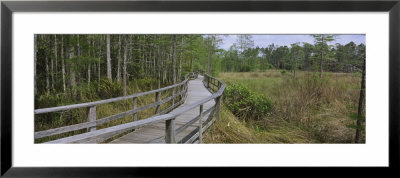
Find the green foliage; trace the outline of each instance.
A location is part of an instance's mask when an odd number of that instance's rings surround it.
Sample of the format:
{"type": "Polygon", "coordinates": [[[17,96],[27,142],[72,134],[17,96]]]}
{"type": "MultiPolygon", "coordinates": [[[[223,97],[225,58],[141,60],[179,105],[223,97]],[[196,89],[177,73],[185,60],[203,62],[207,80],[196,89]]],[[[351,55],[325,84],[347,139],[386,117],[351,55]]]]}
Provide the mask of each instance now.
{"type": "Polygon", "coordinates": [[[65,93],[60,93],[58,94],[51,94],[49,95],[45,94],[38,96],[35,97],[35,108],[44,108],[58,106],[64,105],[64,103],[70,103],[73,101],[73,97],[72,99],[69,94],[65,93]]]}
{"type": "Polygon", "coordinates": [[[122,96],[123,90],[121,83],[117,82],[112,82],[107,79],[105,79],[103,78],[100,83],[99,86],[98,94],[100,98],[110,98],[122,96]]]}
{"type": "Polygon", "coordinates": [[[135,86],[136,84],[135,88],[144,91],[154,90],[156,86],[155,84],[158,82],[156,79],[148,77],[145,78],[141,79],[139,79],[135,80],[135,86]]]}
{"type": "Polygon", "coordinates": [[[274,69],[275,67],[271,64],[267,63],[265,66],[265,69],[274,69]]]}
{"type": "Polygon", "coordinates": [[[285,75],[287,71],[285,70],[281,70],[280,72],[283,77],[285,75]]]}
{"type": "Polygon", "coordinates": [[[204,71],[204,69],[202,65],[200,63],[196,62],[197,63],[194,63],[193,67],[193,71],[204,71]]]}
{"type": "Polygon", "coordinates": [[[251,119],[255,120],[259,120],[266,116],[270,114],[273,106],[273,103],[263,95],[258,94],[252,91],[244,85],[240,84],[233,83],[228,86],[225,90],[224,95],[225,99],[224,100],[225,104],[230,111],[235,115],[245,120],[251,119]]]}
{"type": "Polygon", "coordinates": [[[350,119],[356,121],[358,120],[362,123],[361,126],[358,126],[355,124],[354,123],[346,125],[348,128],[355,129],[363,131],[365,131],[365,126],[363,126],[365,122],[365,116],[361,115],[358,115],[358,113],[350,113],[349,116],[350,119]]]}
{"type": "Polygon", "coordinates": [[[354,75],[354,77],[361,78],[362,77],[362,73],[360,72],[356,72],[352,75],[354,75]]]}
{"type": "Polygon", "coordinates": [[[240,66],[239,72],[250,72],[251,69],[249,65],[247,64],[243,64],[245,65],[240,66]]]}

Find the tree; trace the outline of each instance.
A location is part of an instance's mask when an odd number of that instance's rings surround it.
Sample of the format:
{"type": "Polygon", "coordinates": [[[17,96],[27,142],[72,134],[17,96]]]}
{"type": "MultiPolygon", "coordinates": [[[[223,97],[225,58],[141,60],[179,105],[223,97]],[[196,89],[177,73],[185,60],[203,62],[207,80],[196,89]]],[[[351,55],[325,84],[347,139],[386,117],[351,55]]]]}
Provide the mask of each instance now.
{"type": "Polygon", "coordinates": [[[286,46],[280,46],[276,48],[276,49],[272,54],[273,57],[276,61],[277,68],[282,69],[287,69],[286,62],[288,62],[289,57],[290,53],[289,48],[286,46]]]}
{"type": "Polygon", "coordinates": [[[181,39],[180,51],[179,56],[179,63],[178,74],[178,78],[181,78],[182,72],[182,62],[183,58],[184,42],[184,37],[186,36],[182,36],[181,39]]]}
{"type": "Polygon", "coordinates": [[[306,42],[303,42],[303,49],[304,55],[303,66],[303,70],[310,70],[310,66],[314,65],[312,63],[311,57],[312,59],[312,55],[314,48],[315,47],[311,44],[306,42]]]}
{"type": "Polygon", "coordinates": [[[120,71],[121,55],[121,35],[118,35],[118,54],[117,69],[117,82],[120,82],[121,71],[120,71]]]}
{"type": "Polygon", "coordinates": [[[51,70],[52,86],[53,91],[54,89],[54,82],[55,84],[54,73],[55,73],[54,70],[54,63],[57,64],[57,37],[58,36],[54,35],[54,49],[53,47],[54,51],[53,50],[54,57],[54,61],[52,57],[51,62],[51,70]]]}
{"type": "Polygon", "coordinates": [[[258,47],[256,48],[248,48],[243,51],[240,56],[241,56],[241,60],[244,62],[243,67],[244,65],[246,69],[242,69],[243,72],[246,72],[254,70],[256,68],[257,58],[259,53],[259,49],[258,47]]]}
{"type": "Polygon", "coordinates": [[[330,50],[330,46],[326,43],[329,42],[334,41],[334,35],[326,35],[320,34],[318,35],[311,35],[314,37],[315,41],[315,49],[317,54],[319,54],[319,66],[320,78],[322,78],[323,66],[323,62],[325,58],[328,54],[330,50]]]}
{"type": "Polygon", "coordinates": [[[107,77],[111,82],[112,80],[112,75],[111,64],[110,43],[110,36],[111,35],[107,34],[107,77]]]}
{"type": "Polygon", "coordinates": [[[212,58],[214,47],[214,36],[212,35],[208,35],[207,43],[208,55],[208,73],[211,74],[212,72],[212,58]]]}
{"type": "Polygon", "coordinates": [[[298,66],[304,58],[304,53],[302,47],[298,44],[300,43],[293,43],[295,44],[291,44],[291,68],[293,72],[293,77],[296,77],[296,71],[298,67],[298,66]]]}
{"type": "Polygon", "coordinates": [[[62,35],[61,38],[61,55],[62,71],[62,76],[63,88],[63,92],[67,91],[66,90],[66,78],[65,74],[66,76],[65,63],[64,48],[64,35],[62,35]]]}
{"type": "Polygon", "coordinates": [[[37,77],[37,70],[36,72],[37,58],[38,44],[38,40],[37,36],[39,36],[35,34],[34,37],[34,93],[36,96],[37,92],[37,83],[36,85],[37,77]]]}
{"type": "Polygon", "coordinates": [[[237,39],[236,42],[240,53],[245,52],[243,51],[249,48],[252,48],[254,46],[254,42],[252,38],[252,35],[237,35],[237,39]]]}
{"type": "Polygon", "coordinates": [[[213,72],[213,55],[215,54],[217,47],[222,40],[220,36],[218,35],[206,35],[207,39],[206,37],[205,42],[207,47],[207,51],[208,63],[207,61],[208,67],[208,73],[212,74],[213,72]]]}
{"type": "Polygon", "coordinates": [[[363,58],[362,77],[361,84],[360,95],[358,105],[358,116],[356,122],[356,129],[355,142],[358,143],[360,142],[361,129],[363,120],[364,116],[363,118],[364,109],[365,91],[365,73],[366,67],[365,50],[363,54],[363,52],[360,52],[360,53],[365,55],[361,55],[361,58],[363,58]]]}
{"type": "Polygon", "coordinates": [[[125,41],[124,39],[125,43],[124,53],[123,66],[123,93],[125,97],[127,95],[127,91],[126,87],[127,83],[127,66],[128,50],[129,52],[128,46],[129,42],[128,41],[128,35],[125,35],[125,41]]]}
{"type": "Polygon", "coordinates": [[[173,42],[172,47],[172,83],[175,84],[176,82],[176,35],[172,35],[172,44],[173,42]]]}
{"type": "Polygon", "coordinates": [[[253,47],[254,46],[254,42],[251,35],[237,35],[237,38],[236,43],[240,54],[239,59],[241,59],[241,65],[244,65],[245,61],[244,56],[245,58],[244,54],[245,50],[246,50],[253,47]]]}
{"type": "Polygon", "coordinates": [[[69,48],[69,68],[70,72],[69,70],[70,76],[70,84],[71,88],[75,87],[76,85],[75,67],[73,63],[74,53],[74,47],[72,46],[70,47],[69,48]]]}

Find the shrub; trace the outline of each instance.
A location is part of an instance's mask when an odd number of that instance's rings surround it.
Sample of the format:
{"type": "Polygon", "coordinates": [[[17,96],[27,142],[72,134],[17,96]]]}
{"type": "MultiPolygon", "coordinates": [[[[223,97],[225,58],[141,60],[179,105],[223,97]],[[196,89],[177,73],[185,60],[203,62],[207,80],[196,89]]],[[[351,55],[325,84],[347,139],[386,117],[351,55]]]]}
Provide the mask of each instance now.
{"type": "Polygon", "coordinates": [[[234,84],[229,85],[226,89],[224,93],[225,98],[224,102],[228,109],[235,115],[245,120],[251,119],[258,120],[270,114],[273,105],[271,101],[264,96],[253,92],[248,88],[241,84],[234,84]]]}
{"type": "Polygon", "coordinates": [[[99,85],[99,89],[98,93],[99,97],[103,99],[117,97],[122,96],[123,92],[123,89],[121,83],[116,82],[112,82],[107,79],[102,79],[99,85]]]}
{"type": "Polygon", "coordinates": [[[156,79],[150,78],[144,78],[142,79],[136,79],[134,83],[135,83],[137,91],[138,90],[146,91],[153,90],[155,88],[157,88],[158,81],[156,79]]]}
{"type": "Polygon", "coordinates": [[[283,77],[286,73],[286,70],[281,70],[281,74],[283,77]]]}
{"type": "Polygon", "coordinates": [[[251,70],[250,66],[247,64],[245,64],[241,66],[240,67],[239,71],[242,72],[250,72],[251,70]]]}

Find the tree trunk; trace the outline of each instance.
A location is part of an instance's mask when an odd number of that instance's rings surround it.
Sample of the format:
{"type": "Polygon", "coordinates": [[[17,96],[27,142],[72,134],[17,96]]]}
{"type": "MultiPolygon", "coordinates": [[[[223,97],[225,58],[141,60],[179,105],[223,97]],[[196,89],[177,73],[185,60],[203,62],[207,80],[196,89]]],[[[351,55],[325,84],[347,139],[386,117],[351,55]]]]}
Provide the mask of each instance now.
{"type": "Polygon", "coordinates": [[[76,77],[75,78],[76,81],[79,85],[80,81],[81,78],[79,69],[80,65],[80,61],[81,53],[80,48],[81,50],[80,45],[80,39],[79,37],[81,36],[77,35],[77,58],[75,66],[77,70],[78,69],[77,73],[74,74],[78,76],[76,77]]]}
{"type": "Polygon", "coordinates": [[[65,69],[65,63],[64,48],[63,35],[61,35],[61,58],[62,68],[62,72],[63,88],[64,93],[66,90],[66,83],[65,79],[66,81],[65,74],[66,76],[65,69]]]}
{"type": "MultiPolygon", "coordinates": [[[[91,61],[89,61],[88,64],[88,72],[87,70],[88,76],[88,86],[90,86],[91,78],[91,61]]],[[[90,40],[89,36],[90,38],[90,35],[89,34],[87,40],[89,48],[91,44],[90,40]]],[[[90,49],[88,49],[88,55],[90,58],[91,54],[90,56],[91,52],[90,54],[90,49]]]]}
{"type": "Polygon", "coordinates": [[[99,55],[98,70],[98,81],[100,84],[101,80],[101,61],[102,53],[101,49],[103,48],[101,48],[102,42],[101,44],[102,38],[102,36],[100,36],[99,39],[99,55]]]}
{"type": "Polygon", "coordinates": [[[210,38],[209,37],[208,48],[208,72],[211,76],[212,72],[212,51],[211,53],[213,45],[213,44],[212,40],[214,39],[210,38]]]}
{"type": "Polygon", "coordinates": [[[320,66],[320,78],[322,78],[322,74],[323,70],[322,67],[323,57],[324,43],[324,37],[322,37],[321,53],[320,66]]]}
{"type": "Polygon", "coordinates": [[[51,67],[52,83],[52,88],[54,91],[54,82],[55,84],[54,80],[55,81],[54,77],[55,79],[54,74],[54,62],[57,63],[57,44],[56,35],[54,35],[54,61],[52,58],[51,63],[51,67]]]}
{"type": "Polygon", "coordinates": [[[165,83],[166,78],[165,77],[165,70],[166,66],[165,63],[167,62],[165,62],[167,58],[166,54],[165,53],[164,51],[163,54],[163,58],[161,62],[162,64],[161,63],[162,70],[160,71],[162,78],[162,83],[165,83]]]}
{"type": "MultiPolygon", "coordinates": [[[[182,35],[181,47],[179,61],[178,75],[178,79],[179,79],[181,78],[182,74],[181,75],[182,71],[182,67],[183,49],[184,42],[184,38],[182,35]]],[[[177,80],[179,81],[181,80],[177,80]]]]}
{"type": "Polygon", "coordinates": [[[364,59],[362,75],[361,87],[360,92],[359,102],[358,109],[358,117],[356,123],[357,129],[356,127],[355,143],[359,143],[360,142],[361,130],[361,120],[363,113],[364,109],[363,105],[364,106],[365,90],[365,74],[366,64],[366,60],[364,59]]]}
{"type": "Polygon", "coordinates": [[[126,88],[127,78],[126,80],[127,76],[127,63],[128,47],[128,35],[125,35],[125,47],[124,51],[123,68],[123,92],[125,97],[127,94],[126,88]]]}
{"type": "Polygon", "coordinates": [[[117,36],[119,37],[118,46],[118,56],[117,71],[117,82],[120,82],[120,77],[121,73],[120,69],[121,57],[121,35],[117,36]]]}
{"type": "Polygon", "coordinates": [[[112,81],[112,76],[111,65],[111,61],[110,46],[110,36],[111,35],[107,34],[107,76],[108,80],[112,81]]]}
{"type": "MultiPolygon", "coordinates": [[[[70,84],[71,88],[75,87],[76,85],[75,67],[73,63],[74,62],[70,62],[70,67],[69,65],[70,73],[70,84]]],[[[70,47],[69,50],[69,58],[71,61],[74,57],[74,47],[70,47]]]]}
{"type": "Polygon", "coordinates": [[[158,57],[157,61],[158,69],[157,73],[158,75],[158,88],[161,88],[161,65],[162,57],[160,51],[160,44],[158,44],[158,51],[157,49],[158,57]]]}
{"type": "Polygon", "coordinates": [[[176,82],[176,35],[172,35],[172,40],[173,44],[172,49],[172,72],[173,70],[172,75],[172,81],[174,85],[176,82]]]}
{"type": "Polygon", "coordinates": [[[143,71],[145,70],[144,68],[144,61],[143,63],[144,57],[143,50],[144,50],[142,42],[142,39],[140,35],[139,36],[139,47],[140,55],[139,53],[140,59],[140,61],[139,62],[141,67],[141,71],[145,72],[143,71]]]}
{"type": "Polygon", "coordinates": [[[36,33],[34,36],[34,91],[35,97],[37,92],[36,77],[37,74],[36,71],[37,55],[37,45],[38,41],[37,41],[38,39],[36,33]]]}
{"type": "Polygon", "coordinates": [[[51,88],[54,89],[54,66],[53,68],[54,65],[53,58],[50,58],[50,63],[51,69],[50,73],[51,77],[51,88]]]}
{"type": "Polygon", "coordinates": [[[46,69],[46,87],[47,95],[51,94],[50,93],[49,77],[49,67],[47,53],[45,57],[46,69]]]}

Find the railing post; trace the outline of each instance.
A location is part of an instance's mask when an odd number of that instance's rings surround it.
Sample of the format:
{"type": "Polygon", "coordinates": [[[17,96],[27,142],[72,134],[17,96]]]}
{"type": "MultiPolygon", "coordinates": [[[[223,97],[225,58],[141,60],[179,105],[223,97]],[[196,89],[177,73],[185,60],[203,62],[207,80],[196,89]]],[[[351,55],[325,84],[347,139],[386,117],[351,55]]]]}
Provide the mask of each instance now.
{"type": "MultiPolygon", "coordinates": [[[[207,88],[209,88],[209,76],[207,74],[207,88]]],[[[206,76],[206,75],[205,74],[205,76],[206,76]]]]}
{"type": "Polygon", "coordinates": [[[174,87],[172,91],[172,106],[176,105],[175,104],[175,93],[176,87],[174,87]]]}
{"type": "Polygon", "coordinates": [[[214,77],[214,86],[216,87],[215,91],[218,91],[219,87],[218,89],[218,79],[217,81],[214,77]]]}
{"type": "Polygon", "coordinates": [[[185,92],[184,96],[185,100],[186,100],[188,93],[188,82],[186,82],[185,85],[185,92]]]}
{"type": "MultiPolygon", "coordinates": [[[[88,122],[96,121],[96,104],[95,106],[91,106],[89,109],[88,114],[88,122]]],[[[87,130],[88,132],[95,131],[96,129],[96,125],[92,127],[88,127],[87,130]]]]}
{"type": "Polygon", "coordinates": [[[182,84],[181,87],[181,91],[180,98],[182,102],[184,100],[185,90],[185,84],[182,84]]]}
{"type": "MultiPolygon", "coordinates": [[[[156,92],[156,100],[155,98],[156,102],[160,102],[160,92],[156,92]]],[[[156,107],[156,109],[155,114],[159,114],[160,112],[160,105],[162,104],[158,104],[156,107]]]]}
{"type": "MultiPolygon", "coordinates": [[[[137,109],[137,97],[134,97],[133,100],[133,109],[137,109]]],[[[134,118],[133,116],[135,122],[137,119],[137,113],[138,112],[134,113],[134,118]]]]}
{"type": "Polygon", "coordinates": [[[204,104],[200,105],[200,109],[199,120],[199,143],[202,143],[202,131],[203,133],[202,129],[203,131],[202,127],[202,123],[203,113],[202,115],[203,111],[203,105],[204,104]]]}
{"type": "Polygon", "coordinates": [[[171,118],[173,119],[166,120],[165,131],[165,142],[168,143],[175,143],[175,118],[171,118]]]}
{"type": "Polygon", "coordinates": [[[212,90],[215,91],[216,91],[215,88],[217,85],[215,83],[216,79],[215,81],[215,78],[212,78],[212,90]]]}
{"type": "Polygon", "coordinates": [[[221,116],[220,112],[221,108],[222,95],[216,98],[216,117],[218,121],[220,118],[220,114],[221,116]]]}
{"type": "Polygon", "coordinates": [[[188,82],[186,82],[185,85],[185,91],[186,89],[185,94],[185,100],[186,100],[188,93],[188,82]]]}

